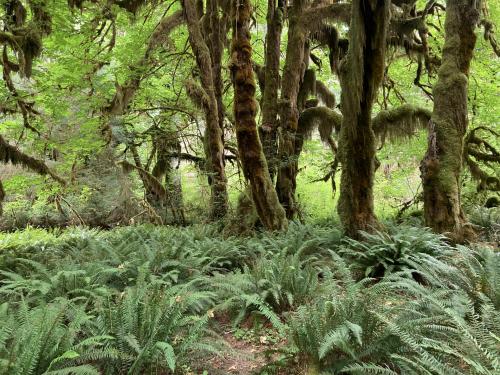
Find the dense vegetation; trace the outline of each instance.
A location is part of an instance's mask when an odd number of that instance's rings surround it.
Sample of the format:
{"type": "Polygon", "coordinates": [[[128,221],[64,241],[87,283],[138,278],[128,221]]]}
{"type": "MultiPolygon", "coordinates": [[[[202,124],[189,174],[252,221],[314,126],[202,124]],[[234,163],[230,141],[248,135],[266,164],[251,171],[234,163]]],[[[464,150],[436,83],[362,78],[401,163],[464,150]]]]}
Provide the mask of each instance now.
{"type": "Polygon", "coordinates": [[[500,256],[488,247],[450,247],[441,236],[416,227],[391,227],[389,234],[370,235],[366,243],[341,236],[341,232],[327,227],[291,225],[286,233],[276,235],[264,234],[244,239],[220,237],[213,226],[180,229],[148,226],[126,227],[106,232],[80,229],[50,232],[33,229],[0,236],[1,296],[3,303],[0,308],[0,369],[3,374],[79,374],[210,373],[251,373],[248,369],[228,366],[230,359],[256,362],[258,374],[276,373],[437,374],[497,374],[500,370],[500,256]],[[228,334],[250,343],[247,352],[237,351],[223,342],[228,334]],[[255,359],[255,341],[268,352],[264,363],[255,359]]]}
{"type": "Polygon", "coordinates": [[[0,35],[2,82],[0,89],[0,374],[333,374],[500,375],[500,99],[500,49],[495,33],[500,17],[500,3],[492,0],[122,0],[0,0],[0,35]]]}

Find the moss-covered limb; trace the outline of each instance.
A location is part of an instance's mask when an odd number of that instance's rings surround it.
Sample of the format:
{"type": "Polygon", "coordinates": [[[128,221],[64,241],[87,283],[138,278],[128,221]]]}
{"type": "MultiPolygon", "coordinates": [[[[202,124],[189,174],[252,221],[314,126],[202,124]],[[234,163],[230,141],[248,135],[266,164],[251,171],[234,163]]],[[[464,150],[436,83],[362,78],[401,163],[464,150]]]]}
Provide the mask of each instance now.
{"type": "Polygon", "coordinates": [[[477,190],[480,191],[485,190],[500,191],[500,179],[496,176],[490,173],[486,172],[482,166],[486,165],[491,167],[493,163],[500,164],[500,151],[495,148],[490,142],[480,137],[477,133],[481,131],[488,133],[496,137],[500,136],[494,130],[480,126],[470,131],[467,135],[464,142],[464,160],[471,173],[471,175],[478,183],[477,190]]]}
{"type": "Polygon", "coordinates": [[[353,0],[352,9],[349,50],[340,71],[340,81],[342,90],[341,105],[343,116],[339,142],[339,159],[342,164],[341,184],[338,211],[342,223],[346,232],[352,236],[358,236],[358,230],[370,231],[379,225],[374,213],[373,190],[375,163],[376,138],[372,128],[371,117],[373,102],[383,78],[385,67],[385,55],[387,30],[390,18],[390,1],[353,0]]]}
{"type": "Polygon", "coordinates": [[[234,11],[235,17],[233,28],[233,36],[231,48],[231,75],[234,88],[234,114],[238,151],[245,177],[250,183],[253,201],[257,213],[263,225],[270,230],[281,230],[286,228],[287,222],[284,210],[281,206],[271,180],[267,164],[259,138],[255,117],[256,115],[257,103],[255,97],[256,86],[252,64],[252,50],[249,30],[251,17],[251,11],[250,0],[243,0],[235,3],[234,11]]]}
{"type": "Polygon", "coordinates": [[[485,40],[489,41],[490,44],[493,50],[498,57],[500,57],[500,46],[499,46],[495,36],[495,26],[493,22],[487,19],[482,19],[484,20],[481,20],[480,24],[484,29],[484,33],[483,35],[485,40]]]}
{"type": "Polygon", "coordinates": [[[54,172],[42,161],[34,158],[22,152],[18,149],[10,144],[0,135],[0,162],[7,163],[11,163],[14,165],[19,165],[25,168],[42,175],[48,175],[58,182],[65,187],[66,182],[63,178],[59,176],[54,172]]]}
{"type": "Polygon", "coordinates": [[[432,113],[430,110],[409,104],[405,104],[390,110],[381,110],[372,120],[372,126],[374,133],[384,141],[388,136],[391,141],[392,140],[408,138],[412,136],[420,129],[426,129],[431,118],[432,113]]]}
{"type": "Polygon", "coordinates": [[[325,20],[334,21],[340,21],[346,23],[346,24],[350,22],[351,14],[351,3],[336,3],[334,4],[326,5],[310,8],[305,11],[302,17],[302,21],[304,26],[309,28],[313,28],[317,25],[325,20]]]}
{"type": "Polygon", "coordinates": [[[8,47],[4,46],[2,56],[2,63],[3,69],[2,74],[3,80],[8,90],[13,98],[15,99],[17,107],[21,113],[23,120],[23,126],[28,129],[40,136],[39,130],[33,127],[30,123],[30,115],[35,115],[39,114],[34,108],[33,103],[25,101],[22,97],[18,92],[11,77],[11,64],[8,59],[7,54],[7,48],[8,47]]]}
{"type": "MultiPolygon", "coordinates": [[[[310,95],[316,95],[316,73],[315,69],[308,68],[305,72],[302,79],[297,97],[297,108],[300,113],[306,106],[306,102],[310,95]]],[[[306,55],[304,55],[305,60],[310,58],[306,55]]]]}
{"type": "Polygon", "coordinates": [[[125,160],[119,162],[123,169],[124,173],[129,173],[134,170],[138,173],[140,177],[151,192],[154,192],[162,201],[166,201],[168,195],[167,191],[163,185],[157,178],[140,166],[132,164],[125,160]]]}
{"type": "Polygon", "coordinates": [[[18,60],[19,72],[21,75],[30,78],[32,71],[33,60],[41,54],[42,48],[42,37],[49,34],[52,28],[50,14],[46,11],[47,3],[43,0],[38,1],[29,1],[31,17],[30,21],[27,20],[27,12],[23,4],[19,1],[8,1],[3,5],[5,13],[4,21],[6,26],[4,31],[0,32],[0,43],[5,47],[8,45],[18,54],[18,60]]]}
{"type": "Polygon", "coordinates": [[[340,132],[342,120],[342,115],[334,110],[327,107],[318,106],[316,107],[308,108],[301,112],[299,119],[299,123],[297,133],[301,135],[305,138],[310,138],[313,131],[317,128],[319,131],[321,140],[326,143],[333,132],[340,132]]]}
{"type": "Polygon", "coordinates": [[[211,187],[211,217],[214,219],[222,218],[227,213],[228,207],[227,182],[224,167],[224,151],[222,139],[222,130],[219,124],[219,112],[215,93],[211,55],[200,28],[196,6],[192,0],[183,0],[182,4],[186,21],[188,27],[189,41],[198,67],[200,71],[200,80],[201,86],[206,95],[207,101],[205,111],[206,126],[205,137],[205,150],[207,157],[207,168],[209,175],[209,180],[211,187]]]}
{"type": "Polygon", "coordinates": [[[445,39],[442,56],[442,63],[438,73],[438,80],[433,90],[434,98],[434,108],[430,124],[428,146],[426,154],[420,165],[423,184],[424,200],[424,213],[426,225],[441,233],[445,233],[457,241],[462,241],[471,234],[471,229],[466,224],[466,219],[461,207],[460,188],[460,179],[463,161],[464,139],[468,123],[467,98],[468,77],[470,64],[476,40],[475,29],[479,20],[479,11],[470,0],[455,0],[447,2],[445,28],[445,39]]]}
{"type": "Polygon", "coordinates": [[[262,137],[261,138],[265,155],[272,180],[276,174],[277,154],[277,136],[276,132],[278,127],[278,92],[280,85],[280,51],[281,37],[283,25],[283,4],[282,0],[268,0],[266,45],[265,56],[265,64],[264,81],[266,82],[262,98],[262,121],[260,129],[262,137]]]}
{"type": "Polygon", "coordinates": [[[306,4],[305,0],[294,1],[293,5],[289,11],[289,18],[288,39],[286,56],[282,82],[281,95],[279,109],[280,125],[281,131],[280,135],[278,152],[279,164],[276,187],[279,199],[285,209],[289,219],[293,218],[297,212],[297,208],[295,195],[296,185],[296,178],[298,167],[297,161],[294,157],[295,151],[295,135],[298,125],[299,111],[297,105],[297,100],[302,78],[307,68],[307,63],[309,55],[305,54],[306,40],[308,32],[303,25],[301,18],[306,4]]]}
{"type": "Polygon", "coordinates": [[[316,83],[316,95],[326,107],[333,109],[335,107],[336,103],[336,98],[334,93],[321,81],[317,80],[316,83]]]}

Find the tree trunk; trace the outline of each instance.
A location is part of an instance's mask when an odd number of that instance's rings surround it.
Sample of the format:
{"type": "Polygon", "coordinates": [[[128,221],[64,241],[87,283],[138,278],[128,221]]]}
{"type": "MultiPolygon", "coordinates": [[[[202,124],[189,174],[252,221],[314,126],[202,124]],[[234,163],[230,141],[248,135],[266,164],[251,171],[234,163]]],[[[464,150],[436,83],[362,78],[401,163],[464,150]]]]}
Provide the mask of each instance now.
{"type": "Polygon", "coordinates": [[[350,31],[350,40],[348,53],[340,69],[340,81],[342,90],[341,101],[343,120],[340,133],[339,148],[339,158],[342,164],[341,184],[338,211],[344,229],[349,236],[357,237],[359,230],[371,230],[379,224],[374,213],[373,189],[375,165],[376,140],[371,123],[371,115],[373,103],[384,74],[385,58],[386,33],[390,18],[390,0],[353,0],[350,31]]]}
{"type": "Polygon", "coordinates": [[[250,183],[253,201],[258,215],[264,226],[270,230],[286,229],[287,223],[284,210],[280,204],[269,173],[267,164],[259,137],[255,118],[257,106],[255,98],[256,86],[252,63],[252,51],[249,28],[251,16],[250,0],[242,0],[235,4],[235,22],[233,28],[233,37],[231,51],[231,70],[234,89],[234,114],[239,155],[241,160],[245,177],[250,183]]]}
{"type": "Polygon", "coordinates": [[[479,19],[479,12],[475,5],[478,1],[468,0],[455,0],[447,2],[445,27],[445,42],[442,55],[442,64],[438,71],[438,80],[433,90],[434,98],[434,108],[429,128],[428,147],[426,154],[420,166],[423,183],[424,199],[424,212],[426,225],[441,233],[446,233],[456,241],[462,241],[473,232],[466,225],[466,219],[461,208],[460,191],[460,178],[462,167],[464,140],[468,123],[467,100],[468,74],[476,39],[474,31],[479,19]]]}
{"type": "Polygon", "coordinates": [[[171,209],[173,223],[185,225],[185,217],[183,203],[181,179],[176,170],[176,160],[178,160],[175,155],[180,153],[181,147],[179,140],[175,138],[174,132],[155,136],[153,142],[155,146],[156,154],[156,163],[151,173],[155,177],[160,181],[164,180],[167,193],[166,200],[167,209],[171,209]]]}
{"type": "Polygon", "coordinates": [[[3,212],[3,206],[2,204],[5,198],[5,192],[2,183],[1,178],[0,180],[0,216],[2,216],[3,212]]]}
{"type": "Polygon", "coordinates": [[[265,84],[262,102],[262,121],[261,132],[264,152],[268,165],[271,180],[273,180],[276,173],[277,151],[278,103],[278,92],[280,84],[280,50],[281,36],[283,24],[283,7],[282,0],[278,0],[278,5],[275,0],[268,0],[267,21],[266,47],[265,56],[265,84]]]}
{"type": "Polygon", "coordinates": [[[207,168],[211,178],[211,211],[210,215],[212,219],[218,219],[223,217],[227,213],[228,207],[227,182],[224,168],[222,134],[219,122],[217,99],[215,93],[211,58],[209,49],[204,39],[199,25],[196,7],[192,0],[183,0],[183,6],[189,33],[189,41],[196,59],[197,65],[200,71],[201,90],[202,91],[200,96],[205,114],[206,125],[205,138],[205,149],[207,156],[207,168]]]}
{"type": "Polygon", "coordinates": [[[282,82],[281,101],[279,110],[281,131],[278,151],[279,159],[278,174],[276,187],[279,199],[286,211],[288,220],[294,218],[297,212],[297,205],[295,197],[296,182],[296,178],[298,167],[298,160],[294,157],[295,151],[295,135],[298,124],[299,112],[297,106],[297,99],[301,81],[306,68],[304,64],[304,54],[307,32],[306,27],[301,23],[301,18],[305,5],[305,0],[295,0],[289,12],[289,24],[287,50],[286,58],[282,82]]]}
{"type": "Polygon", "coordinates": [[[224,41],[226,37],[226,22],[227,12],[223,12],[222,18],[219,16],[218,5],[218,0],[207,0],[206,14],[205,15],[206,21],[204,31],[205,40],[209,49],[212,62],[213,82],[217,104],[219,126],[221,129],[221,140],[224,145],[224,116],[223,91],[222,68],[222,57],[224,46],[224,41]]]}

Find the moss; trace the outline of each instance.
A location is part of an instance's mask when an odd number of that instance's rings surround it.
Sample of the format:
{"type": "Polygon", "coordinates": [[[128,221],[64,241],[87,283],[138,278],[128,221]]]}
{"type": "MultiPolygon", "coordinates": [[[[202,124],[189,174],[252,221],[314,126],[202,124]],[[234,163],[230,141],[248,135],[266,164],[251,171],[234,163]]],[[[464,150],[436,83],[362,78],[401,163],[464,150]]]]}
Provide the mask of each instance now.
{"type": "Polygon", "coordinates": [[[237,4],[237,8],[233,9],[236,16],[233,28],[233,36],[231,48],[231,62],[230,67],[232,80],[234,88],[234,115],[239,156],[241,161],[245,178],[249,181],[254,205],[261,222],[268,230],[281,230],[288,226],[284,211],[279,202],[271,180],[263,150],[259,137],[255,118],[257,107],[255,96],[256,86],[252,63],[252,49],[249,30],[251,9],[249,0],[245,0],[237,4]]]}
{"type": "Polygon", "coordinates": [[[345,230],[350,235],[356,237],[359,230],[371,231],[379,225],[374,213],[373,190],[375,163],[375,147],[376,141],[371,122],[371,113],[374,99],[383,77],[385,68],[385,53],[387,29],[390,17],[390,1],[353,0],[352,7],[349,50],[340,70],[340,80],[342,89],[341,102],[343,117],[339,142],[339,159],[342,164],[341,182],[338,212],[345,230]]]}
{"type": "Polygon", "coordinates": [[[55,180],[65,186],[66,181],[55,173],[42,161],[34,158],[22,152],[15,147],[6,142],[0,134],[0,162],[6,163],[10,162],[15,165],[19,165],[32,171],[42,175],[49,175],[55,180]]]}
{"type": "Polygon", "coordinates": [[[0,217],[3,213],[3,202],[5,198],[6,195],[3,186],[1,179],[0,180],[0,217]]]}
{"type": "Polygon", "coordinates": [[[434,108],[429,131],[428,148],[421,165],[424,195],[424,210],[426,224],[438,232],[447,234],[455,241],[462,241],[472,234],[461,207],[460,186],[460,178],[462,169],[464,142],[468,121],[467,98],[468,74],[476,39],[475,29],[479,19],[479,13],[472,3],[466,0],[458,0],[448,3],[446,10],[445,33],[445,43],[443,47],[442,63],[438,73],[438,80],[434,88],[434,108]]]}
{"type": "Polygon", "coordinates": [[[223,132],[220,125],[222,109],[220,103],[221,97],[218,102],[216,95],[217,88],[214,84],[214,78],[213,63],[210,51],[206,41],[203,36],[199,20],[197,8],[193,0],[183,0],[182,2],[185,18],[188,28],[189,40],[200,74],[200,78],[201,88],[205,91],[207,103],[201,103],[206,105],[204,109],[206,127],[204,140],[205,152],[207,156],[207,168],[211,190],[211,219],[218,219],[226,215],[228,207],[227,181],[224,166],[223,132]]]}
{"type": "Polygon", "coordinates": [[[424,108],[417,107],[410,104],[405,104],[390,110],[381,110],[372,120],[372,127],[374,131],[383,141],[388,136],[391,141],[401,139],[412,137],[416,132],[418,130],[427,128],[432,112],[424,108]]]}
{"type": "Polygon", "coordinates": [[[335,94],[322,82],[318,80],[316,82],[316,95],[319,100],[327,107],[332,109],[335,108],[336,102],[335,94]]]}

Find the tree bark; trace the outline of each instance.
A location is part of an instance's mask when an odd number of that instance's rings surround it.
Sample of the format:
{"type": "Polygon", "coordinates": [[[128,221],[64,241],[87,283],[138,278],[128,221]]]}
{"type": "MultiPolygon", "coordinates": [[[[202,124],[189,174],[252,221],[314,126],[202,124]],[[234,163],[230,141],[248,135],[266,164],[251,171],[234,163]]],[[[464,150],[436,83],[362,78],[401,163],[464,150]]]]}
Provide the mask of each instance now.
{"type": "Polygon", "coordinates": [[[206,128],[205,135],[205,148],[207,155],[207,168],[211,177],[210,181],[211,189],[211,211],[210,215],[212,219],[219,219],[226,215],[228,208],[227,181],[224,168],[222,134],[222,130],[219,123],[218,107],[215,92],[211,57],[209,49],[204,39],[199,25],[196,7],[192,0],[184,0],[182,2],[188,28],[190,44],[196,59],[197,65],[200,71],[201,93],[201,99],[205,115],[206,128]]]}
{"type": "Polygon", "coordinates": [[[344,229],[349,236],[357,237],[359,230],[369,231],[379,225],[374,212],[373,188],[374,180],[376,144],[376,138],[372,128],[371,119],[372,105],[384,75],[386,35],[390,17],[390,0],[353,0],[352,7],[349,50],[344,62],[340,68],[340,81],[342,90],[341,99],[341,105],[343,116],[339,142],[339,159],[342,164],[341,184],[338,211],[344,229]]]}
{"type": "Polygon", "coordinates": [[[289,12],[289,24],[287,50],[283,76],[282,81],[281,100],[279,110],[281,131],[278,151],[279,159],[278,174],[276,187],[279,199],[285,209],[288,220],[294,218],[297,212],[297,205],[295,197],[296,182],[296,178],[298,167],[298,160],[294,157],[295,153],[295,135],[298,125],[299,111],[297,107],[297,99],[300,87],[302,77],[306,69],[304,62],[304,54],[307,34],[307,30],[300,20],[305,7],[306,0],[295,0],[289,12]]]}
{"type": "Polygon", "coordinates": [[[280,50],[281,36],[283,24],[283,7],[282,0],[278,0],[278,5],[275,0],[268,0],[267,21],[266,47],[265,56],[265,84],[262,102],[262,119],[261,132],[264,151],[268,166],[271,179],[273,180],[276,173],[277,153],[278,103],[278,92],[280,84],[280,50]]]}
{"type": "Polygon", "coordinates": [[[219,126],[221,129],[221,140],[224,145],[224,115],[223,92],[222,67],[222,57],[226,35],[227,11],[220,17],[218,7],[218,0],[207,0],[207,4],[205,17],[206,21],[204,31],[204,37],[210,52],[212,62],[213,82],[217,104],[219,126]]]}
{"type": "Polygon", "coordinates": [[[476,40],[474,31],[479,19],[479,11],[476,7],[477,0],[454,0],[447,2],[445,28],[445,40],[442,56],[442,64],[438,71],[438,80],[433,90],[434,98],[434,108],[429,127],[428,148],[420,167],[423,182],[424,202],[424,214],[426,224],[437,232],[447,234],[456,241],[462,241],[467,237],[472,234],[472,230],[466,225],[466,218],[461,208],[460,189],[460,177],[462,169],[464,140],[468,124],[467,95],[469,69],[476,40]]]}
{"type": "Polygon", "coordinates": [[[233,26],[233,37],[231,51],[231,71],[234,88],[234,113],[238,151],[241,161],[245,178],[249,180],[254,204],[258,215],[264,226],[270,230],[281,230],[287,228],[287,222],[284,209],[280,205],[277,194],[273,186],[259,137],[255,118],[257,106],[255,96],[256,86],[252,63],[252,51],[249,28],[251,16],[250,0],[241,0],[234,5],[235,22],[233,26]]]}

